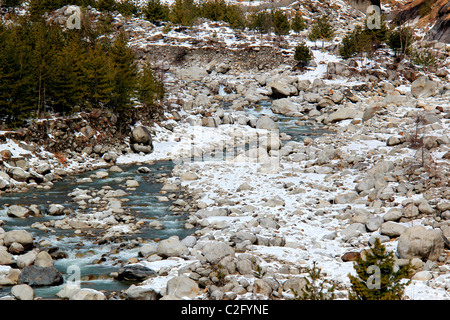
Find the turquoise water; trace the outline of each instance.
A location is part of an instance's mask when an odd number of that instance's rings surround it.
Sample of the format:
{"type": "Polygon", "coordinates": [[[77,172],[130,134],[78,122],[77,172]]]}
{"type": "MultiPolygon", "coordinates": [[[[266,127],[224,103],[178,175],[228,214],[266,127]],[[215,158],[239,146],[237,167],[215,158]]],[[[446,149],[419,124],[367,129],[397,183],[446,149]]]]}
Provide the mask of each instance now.
{"type": "MultiPolygon", "coordinates": [[[[160,195],[162,184],[157,182],[156,174],[170,174],[174,164],[170,161],[162,161],[149,165],[120,165],[124,171],[120,173],[109,172],[109,177],[105,179],[95,179],[89,183],[78,183],[76,180],[93,175],[96,171],[87,172],[68,177],[54,185],[50,190],[34,189],[24,193],[6,194],[0,198],[0,219],[6,221],[2,227],[5,231],[21,229],[25,229],[32,233],[37,244],[43,240],[50,241],[52,247],[59,247],[58,251],[65,252],[69,257],[62,259],[54,260],[56,268],[64,274],[66,279],[72,274],[67,273],[69,267],[76,266],[80,268],[82,288],[91,288],[99,290],[116,291],[128,288],[130,284],[114,280],[109,274],[119,269],[121,263],[132,257],[137,257],[137,248],[126,248],[131,239],[138,237],[150,241],[156,238],[164,239],[177,234],[181,239],[195,231],[191,229],[184,229],[186,215],[173,213],[169,209],[172,202],[161,202],[157,200],[156,196],[160,195]],[[47,221],[51,219],[61,219],[61,217],[54,217],[46,215],[42,217],[30,217],[23,219],[8,217],[4,205],[9,204],[38,205],[42,212],[51,203],[63,204],[67,208],[78,210],[78,204],[73,202],[68,194],[76,188],[83,189],[99,190],[104,186],[109,186],[115,189],[123,189],[128,193],[126,202],[122,203],[122,208],[131,210],[131,214],[139,220],[150,221],[155,219],[163,224],[163,229],[159,230],[148,227],[143,227],[138,234],[132,234],[124,236],[116,241],[100,245],[96,241],[95,237],[91,238],[75,234],[73,230],[65,230],[53,228],[56,232],[48,233],[31,227],[32,223],[47,221]],[[123,185],[126,177],[131,177],[139,182],[139,186],[133,191],[126,190],[123,185]],[[153,173],[138,173],[137,168],[145,166],[151,169],[153,173]]],[[[60,290],[61,286],[52,287],[35,288],[35,296],[46,298],[52,298],[60,290]]],[[[10,294],[10,287],[2,287],[0,291],[0,295],[10,294]]]]}

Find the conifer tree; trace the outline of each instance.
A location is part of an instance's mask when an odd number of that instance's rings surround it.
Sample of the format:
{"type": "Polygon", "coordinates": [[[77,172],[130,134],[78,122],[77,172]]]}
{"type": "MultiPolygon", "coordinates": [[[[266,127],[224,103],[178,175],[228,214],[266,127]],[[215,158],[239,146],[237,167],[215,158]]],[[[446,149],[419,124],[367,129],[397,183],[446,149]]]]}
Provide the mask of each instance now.
{"type": "Polygon", "coordinates": [[[386,252],[385,246],[381,244],[380,240],[377,238],[372,248],[357,257],[354,267],[357,273],[357,276],[348,275],[352,286],[349,295],[349,300],[398,300],[402,298],[404,293],[404,289],[407,283],[402,283],[402,279],[410,277],[411,273],[411,268],[410,264],[404,266],[397,270],[395,268],[394,256],[392,252],[386,252]]]}
{"type": "Polygon", "coordinates": [[[123,115],[128,112],[132,105],[131,99],[134,94],[136,87],[137,66],[135,62],[135,56],[131,49],[127,45],[127,41],[125,33],[121,31],[118,36],[113,45],[110,54],[113,70],[113,75],[112,82],[113,86],[111,94],[110,107],[116,112],[123,115]]]}
{"type": "Polygon", "coordinates": [[[271,12],[271,18],[273,23],[274,33],[277,35],[286,35],[288,34],[290,29],[290,25],[288,20],[284,13],[279,9],[276,9],[271,12]]]}
{"type": "Polygon", "coordinates": [[[161,100],[164,96],[164,88],[161,82],[156,79],[151,68],[151,65],[147,63],[144,66],[142,70],[139,74],[137,90],[138,96],[139,101],[144,105],[149,107],[153,106],[157,100],[161,100]]]}
{"type": "Polygon", "coordinates": [[[306,29],[307,28],[306,24],[302,15],[298,10],[291,22],[291,29],[296,32],[302,31],[306,29]]]}
{"type": "Polygon", "coordinates": [[[309,39],[312,41],[322,40],[322,48],[324,45],[324,41],[326,40],[330,40],[333,38],[334,34],[334,29],[330,23],[328,17],[324,15],[319,19],[316,22],[312,27],[309,35],[309,39]]]}

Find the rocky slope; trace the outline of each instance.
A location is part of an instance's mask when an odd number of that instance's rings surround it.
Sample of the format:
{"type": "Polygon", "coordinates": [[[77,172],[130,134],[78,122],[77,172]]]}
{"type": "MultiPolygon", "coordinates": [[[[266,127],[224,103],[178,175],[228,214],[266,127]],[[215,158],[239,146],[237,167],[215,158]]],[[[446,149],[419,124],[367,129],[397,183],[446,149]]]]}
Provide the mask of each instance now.
{"type": "MultiPolygon", "coordinates": [[[[448,299],[449,282],[448,238],[450,229],[449,156],[450,149],[449,60],[450,46],[443,43],[422,41],[416,45],[433,49],[442,57],[437,73],[415,68],[407,61],[397,61],[385,47],[374,58],[343,61],[336,55],[337,41],[362,15],[342,1],[332,1],[316,5],[318,13],[340,12],[330,16],[340,29],[334,41],[322,45],[306,41],[315,57],[305,71],[296,70],[292,56],[294,45],[304,39],[305,34],[291,34],[282,38],[229,29],[225,24],[206,21],[190,29],[174,28],[168,32],[145,21],[115,17],[115,23],[122,25],[131,35],[130,44],[162,74],[167,90],[165,120],[153,125],[152,153],[133,152],[127,139],[126,151],[116,152],[115,164],[169,159],[177,163],[170,177],[162,177],[162,196],[176,199],[176,193],[182,190],[185,195],[174,203],[173,210],[190,213],[184,228],[193,230],[193,234],[185,238],[173,237],[156,241],[148,238],[133,244],[140,248],[136,255],[124,262],[114,278],[132,280],[136,283],[112,298],[135,299],[292,299],[304,287],[307,268],[316,262],[326,278],[336,284],[336,299],[346,299],[355,255],[368,248],[377,237],[395,254],[398,267],[411,261],[414,268],[413,282],[406,288],[405,299],[448,299]],[[283,124],[276,118],[281,115],[295,118],[299,126],[327,129],[328,133],[295,141],[288,134],[277,131],[283,124]],[[229,152],[226,159],[219,157],[225,146],[229,152]],[[272,103],[265,111],[260,104],[272,103]]],[[[110,228],[102,240],[106,243],[136,230],[139,224],[132,215],[119,213],[121,230],[110,228]]],[[[106,299],[103,293],[70,288],[67,284],[58,295],[66,299],[106,299]]],[[[81,154],[67,160],[69,167],[108,165],[96,155],[81,154]]],[[[68,212],[66,217],[48,227],[56,228],[75,223],[89,223],[87,216],[68,212]]],[[[7,233],[3,233],[2,257],[23,261],[24,250],[15,256],[7,233]]],[[[4,180],[28,188],[52,185],[32,178],[19,182],[7,172],[4,180]]],[[[20,270],[4,267],[0,274],[2,281],[15,285],[20,270]]],[[[22,153],[26,146],[6,137],[1,149],[22,153]]],[[[29,151],[29,167],[21,170],[31,175],[38,167],[35,161],[42,152],[29,151]]],[[[83,196],[93,197],[93,192],[72,194],[82,205],[83,196]]],[[[100,210],[106,226],[112,219],[107,210],[100,210]]],[[[24,239],[17,240],[23,247],[30,243],[29,235],[22,235],[24,239]]],[[[28,288],[16,288],[17,296],[26,295],[28,288]]],[[[307,11],[307,4],[299,1],[298,8],[307,11]]],[[[45,159],[51,165],[56,165],[57,159],[45,159]]],[[[57,173],[57,167],[50,166],[50,173],[57,173]]]]}

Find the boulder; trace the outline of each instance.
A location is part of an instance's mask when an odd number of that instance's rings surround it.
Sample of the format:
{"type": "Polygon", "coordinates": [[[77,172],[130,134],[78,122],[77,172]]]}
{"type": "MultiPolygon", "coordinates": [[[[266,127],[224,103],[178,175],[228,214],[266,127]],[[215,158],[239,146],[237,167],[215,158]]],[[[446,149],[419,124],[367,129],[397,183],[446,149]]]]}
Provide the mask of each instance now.
{"type": "Polygon", "coordinates": [[[12,255],[8,252],[6,247],[2,246],[0,246],[0,265],[10,265],[14,263],[14,259],[12,255]]]}
{"type": "Polygon", "coordinates": [[[300,116],[301,112],[299,108],[299,104],[295,103],[291,99],[287,98],[282,98],[273,101],[271,107],[272,112],[276,114],[281,114],[287,116],[300,116]]]}
{"type": "Polygon", "coordinates": [[[59,204],[51,204],[48,209],[47,212],[48,215],[55,216],[64,215],[64,211],[65,207],[63,205],[59,204]]]}
{"type": "Polygon", "coordinates": [[[436,230],[429,230],[422,226],[413,226],[405,231],[399,238],[398,243],[397,250],[400,258],[406,259],[419,258],[423,260],[429,260],[436,261],[444,250],[444,240],[440,232],[436,230]]]}
{"type": "Polygon", "coordinates": [[[19,205],[11,205],[7,210],[7,215],[10,217],[21,218],[25,218],[30,215],[31,215],[32,212],[29,209],[19,205]]]}
{"type": "Polygon", "coordinates": [[[6,232],[4,235],[3,242],[4,240],[4,245],[8,247],[9,246],[13,243],[15,242],[19,243],[25,247],[23,248],[27,248],[32,247],[33,242],[33,238],[31,234],[28,231],[24,230],[11,230],[13,231],[6,232]]]}
{"type": "Polygon", "coordinates": [[[117,279],[123,281],[121,280],[128,281],[134,281],[141,282],[151,277],[157,276],[157,274],[154,270],[140,264],[129,264],[131,265],[126,265],[122,267],[119,269],[117,279]]]}
{"type": "Polygon", "coordinates": [[[47,252],[46,251],[42,251],[38,253],[34,262],[34,265],[41,267],[50,267],[54,265],[52,256],[47,252]]]}
{"type": "Polygon", "coordinates": [[[259,129],[265,129],[267,130],[278,129],[278,126],[270,117],[266,116],[262,116],[257,120],[256,124],[256,128],[259,129]]]}
{"type": "Polygon", "coordinates": [[[106,300],[106,299],[105,295],[101,292],[90,288],[84,288],[76,291],[70,298],[70,300],[106,300]]]}
{"type": "Polygon", "coordinates": [[[34,291],[32,287],[26,284],[22,284],[20,285],[16,285],[12,287],[11,292],[14,297],[18,300],[33,300],[34,298],[34,291]]]}
{"type": "Polygon", "coordinates": [[[23,169],[18,167],[12,167],[14,168],[9,168],[7,172],[11,178],[19,182],[26,182],[31,176],[31,174],[23,169]]]}
{"type": "Polygon", "coordinates": [[[408,228],[398,223],[390,221],[387,222],[386,222],[381,225],[379,233],[382,235],[385,235],[391,237],[391,238],[400,236],[408,228]]]}
{"type": "Polygon", "coordinates": [[[130,143],[131,149],[135,152],[141,152],[148,153],[152,152],[153,148],[152,139],[151,134],[147,127],[141,126],[136,126],[136,127],[132,129],[130,136],[130,143]]]}
{"type": "Polygon", "coordinates": [[[190,299],[194,298],[200,294],[200,289],[197,283],[193,280],[183,275],[181,275],[170,279],[167,283],[166,290],[166,295],[174,296],[179,298],[190,299]]]}
{"type": "Polygon", "coordinates": [[[207,243],[203,244],[202,249],[202,253],[203,255],[209,263],[213,264],[217,264],[220,260],[227,256],[234,256],[234,250],[227,244],[223,242],[217,241],[208,241],[207,243]]]}
{"type": "Polygon", "coordinates": [[[158,300],[159,295],[157,291],[153,288],[142,286],[131,285],[128,289],[124,291],[125,296],[127,300],[158,300]]]}
{"type": "Polygon", "coordinates": [[[32,265],[23,268],[18,280],[18,284],[27,284],[33,287],[36,286],[52,286],[59,285],[63,283],[63,277],[60,271],[53,267],[40,267],[32,265]]]}
{"type": "Polygon", "coordinates": [[[323,120],[324,124],[329,124],[337,122],[348,119],[352,119],[356,116],[358,112],[355,108],[349,107],[344,107],[332,113],[323,120]]]}
{"type": "Polygon", "coordinates": [[[205,77],[208,75],[206,69],[200,67],[194,66],[193,66],[187,68],[178,70],[176,73],[177,77],[184,81],[188,82],[195,81],[200,81],[205,77]]]}
{"type": "Polygon", "coordinates": [[[173,236],[169,238],[164,240],[163,240],[158,243],[157,250],[157,254],[162,257],[164,258],[171,257],[179,257],[188,253],[189,251],[186,246],[182,244],[178,237],[179,236],[173,236]]]}
{"type": "Polygon", "coordinates": [[[442,86],[441,84],[437,82],[432,80],[427,76],[422,76],[418,78],[411,84],[411,94],[416,98],[426,98],[437,95],[439,92],[442,86]]]}
{"type": "Polygon", "coordinates": [[[276,80],[268,84],[272,91],[272,96],[280,98],[280,97],[284,97],[296,95],[298,94],[297,88],[296,87],[281,80],[276,80]]]}

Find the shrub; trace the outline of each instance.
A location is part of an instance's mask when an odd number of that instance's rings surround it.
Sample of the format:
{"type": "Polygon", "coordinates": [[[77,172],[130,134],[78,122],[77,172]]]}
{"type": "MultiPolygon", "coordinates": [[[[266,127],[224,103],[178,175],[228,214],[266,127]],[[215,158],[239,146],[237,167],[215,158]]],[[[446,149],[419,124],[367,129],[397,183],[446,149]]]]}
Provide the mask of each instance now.
{"type": "Polygon", "coordinates": [[[411,50],[411,62],[417,65],[423,66],[428,69],[430,67],[436,67],[437,65],[437,61],[436,57],[432,52],[430,49],[426,48],[427,49],[417,50],[411,50]]]}
{"type": "Polygon", "coordinates": [[[269,33],[272,27],[272,23],[271,14],[267,11],[262,10],[264,11],[254,12],[250,15],[249,22],[249,28],[255,30],[256,30],[261,33],[269,33]]]}
{"type": "Polygon", "coordinates": [[[334,294],[335,286],[328,280],[323,278],[320,268],[316,266],[316,262],[314,260],[312,268],[307,268],[307,270],[309,277],[305,277],[306,283],[305,287],[302,290],[302,296],[297,292],[293,290],[295,299],[300,300],[333,300],[335,296],[334,294]]]}
{"type": "Polygon", "coordinates": [[[195,4],[193,0],[175,0],[171,8],[169,16],[169,20],[174,23],[183,25],[187,26],[191,26],[195,20],[195,19],[199,17],[199,7],[195,4]]]}
{"type": "Polygon", "coordinates": [[[288,20],[284,13],[280,10],[276,9],[271,12],[271,18],[273,23],[274,33],[277,35],[286,35],[288,34],[290,29],[290,25],[288,20]]]}
{"type": "Polygon", "coordinates": [[[169,18],[170,9],[169,6],[162,4],[160,0],[149,0],[146,5],[143,9],[143,13],[145,17],[145,19],[149,20],[150,22],[154,22],[167,21],[169,18]]]}
{"type": "Polygon", "coordinates": [[[330,40],[333,38],[334,34],[334,29],[330,23],[328,18],[327,16],[323,16],[318,20],[317,20],[315,24],[314,23],[312,27],[309,35],[309,39],[312,41],[322,40],[322,45],[324,45],[324,41],[326,40],[330,40]]]}
{"type": "Polygon", "coordinates": [[[299,62],[298,63],[298,67],[305,67],[313,57],[313,56],[310,49],[309,48],[305,43],[301,43],[295,47],[294,59],[299,62]]]}
{"type": "Polygon", "coordinates": [[[410,47],[414,40],[413,32],[410,28],[406,27],[400,27],[396,29],[389,32],[387,36],[387,43],[389,47],[393,50],[396,56],[399,54],[407,54],[410,47]]]}
{"type": "Polygon", "coordinates": [[[349,292],[349,300],[397,300],[402,299],[405,287],[409,282],[400,281],[405,278],[409,278],[412,272],[411,264],[402,267],[396,271],[395,269],[394,254],[391,252],[386,252],[385,246],[381,244],[380,240],[377,238],[372,248],[361,255],[358,255],[354,265],[357,276],[348,275],[351,283],[351,289],[349,292]]]}
{"type": "Polygon", "coordinates": [[[302,31],[306,29],[307,27],[302,15],[301,14],[300,12],[296,12],[295,16],[294,17],[291,22],[291,29],[296,32],[302,31]]]}

